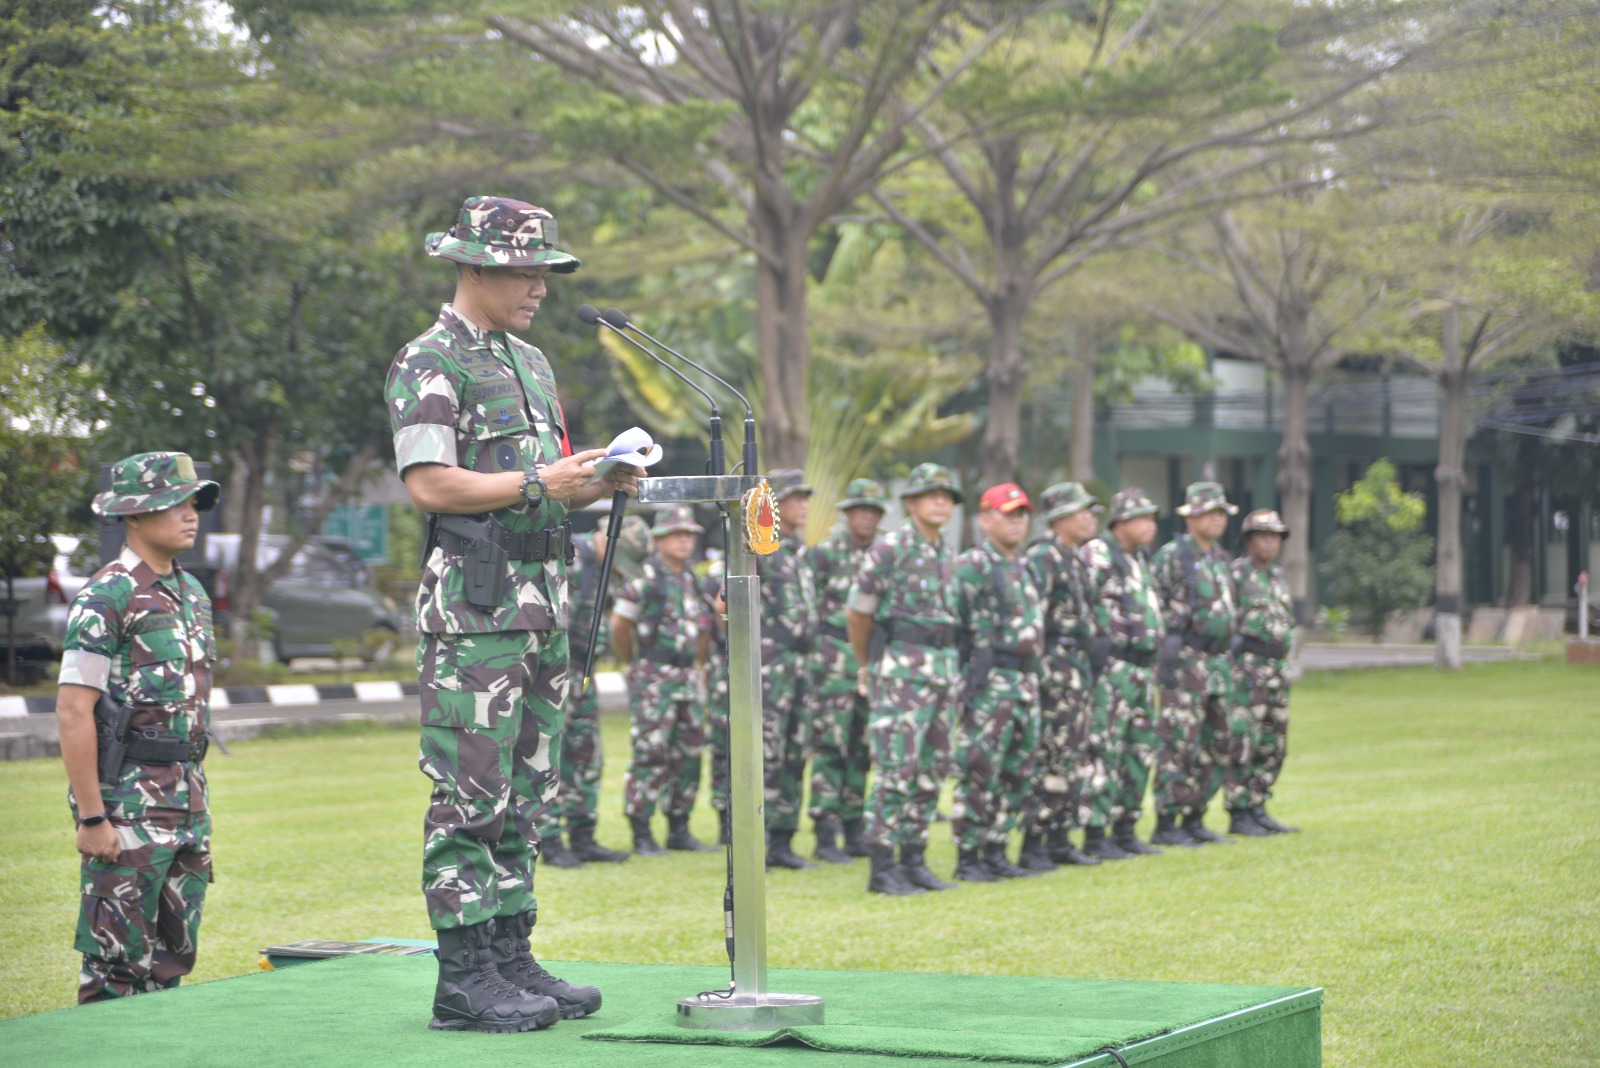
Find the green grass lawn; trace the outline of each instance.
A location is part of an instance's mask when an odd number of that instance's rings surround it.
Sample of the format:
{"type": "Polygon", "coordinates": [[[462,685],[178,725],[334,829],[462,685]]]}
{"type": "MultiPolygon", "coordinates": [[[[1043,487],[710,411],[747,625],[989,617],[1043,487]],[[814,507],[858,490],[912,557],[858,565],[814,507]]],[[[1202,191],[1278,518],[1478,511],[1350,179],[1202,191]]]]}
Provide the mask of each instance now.
{"type": "MultiPolygon", "coordinates": [[[[1273,810],[1304,832],[986,886],[896,900],[865,893],[866,865],[772,875],[768,883],[772,965],[1319,986],[1325,988],[1324,1043],[1329,1066],[1596,1065],[1600,1054],[1600,673],[1549,662],[1475,666],[1456,676],[1406,669],[1310,676],[1294,696],[1288,769],[1273,810]]],[[[260,946],[296,938],[429,937],[417,882],[420,817],[426,794],[410,732],[370,729],[243,741],[212,762],[217,880],[208,901],[198,981],[253,971],[260,946]]],[[[723,961],[720,852],[542,872],[536,951],[549,958],[711,964],[723,961]]],[[[76,865],[59,761],[0,764],[0,802],[7,812],[0,838],[0,1018],[70,1005],[75,981],[76,865]]],[[[615,847],[627,844],[619,797],[626,742],[624,722],[606,723],[607,764],[600,838],[615,847]]],[[[934,829],[929,862],[947,874],[955,858],[944,826],[934,829]]],[[[704,805],[694,824],[703,838],[713,835],[715,820],[704,805]]]]}

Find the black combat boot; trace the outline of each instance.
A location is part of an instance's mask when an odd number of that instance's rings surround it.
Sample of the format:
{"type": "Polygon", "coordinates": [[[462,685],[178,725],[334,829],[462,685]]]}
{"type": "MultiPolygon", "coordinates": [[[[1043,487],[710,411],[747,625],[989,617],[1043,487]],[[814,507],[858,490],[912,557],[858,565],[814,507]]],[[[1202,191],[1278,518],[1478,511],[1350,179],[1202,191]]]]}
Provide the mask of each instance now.
{"type": "Polygon", "coordinates": [[[1276,834],[1297,832],[1299,827],[1281,823],[1266,812],[1264,804],[1254,805],[1250,810],[1257,824],[1271,833],[1276,834]]]}
{"type": "Polygon", "coordinates": [[[1051,858],[1045,840],[1045,836],[1041,834],[1028,834],[1024,836],[1019,857],[1019,865],[1032,872],[1044,873],[1055,870],[1057,866],[1051,858]]]}
{"type": "Polygon", "coordinates": [[[1075,846],[1070,839],[1068,830],[1063,828],[1050,831],[1049,840],[1049,857],[1058,865],[1094,866],[1103,863],[1100,858],[1089,855],[1075,846]]]}
{"type": "Polygon", "coordinates": [[[1248,837],[1260,837],[1269,836],[1273,833],[1258,823],[1249,808],[1229,809],[1230,819],[1229,835],[1248,837]]]}
{"type": "Polygon", "coordinates": [[[529,939],[536,920],[536,912],[530,911],[518,915],[496,918],[491,942],[494,966],[502,977],[531,994],[554,1000],[562,1019],[575,1019],[592,1014],[601,1007],[601,993],[597,987],[574,985],[549,974],[531,954],[529,939]]]}
{"type": "Polygon", "coordinates": [[[630,817],[634,843],[634,852],[643,856],[661,856],[666,854],[666,850],[659,845],[654,838],[651,829],[649,816],[636,815],[630,817]]]}
{"type": "Polygon", "coordinates": [[[984,860],[980,850],[958,850],[958,864],[953,874],[954,878],[961,881],[993,883],[999,880],[984,860]]]}
{"type": "Polygon", "coordinates": [[[997,842],[989,842],[984,845],[983,852],[985,863],[998,877],[1005,878],[1036,877],[1041,873],[1011,863],[1006,854],[1006,844],[997,842]]]}
{"type": "Polygon", "coordinates": [[[436,931],[439,947],[435,952],[439,968],[430,1030],[514,1033],[549,1026],[561,1016],[555,999],[529,992],[499,974],[491,946],[491,921],[469,926],[436,931]]]}
{"type": "Polygon", "coordinates": [[[872,847],[869,853],[870,858],[869,892],[880,893],[895,896],[903,896],[924,893],[923,889],[908,882],[894,859],[894,851],[892,846],[872,847]]]}
{"type": "Polygon", "coordinates": [[[1203,819],[1204,812],[1190,814],[1184,818],[1182,825],[1192,838],[1204,843],[1215,844],[1235,844],[1230,838],[1212,831],[1205,827],[1203,819]]]}
{"type": "Polygon", "coordinates": [[[1135,829],[1135,820],[1125,818],[1116,822],[1114,829],[1114,839],[1118,847],[1131,855],[1159,855],[1164,851],[1148,844],[1138,838],[1135,829]]]}
{"type": "Polygon", "coordinates": [[[1184,828],[1178,825],[1177,814],[1159,814],[1157,828],[1150,842],[1162,845],[1197,848],[1201,847],[1204,843],[1190,835],[1184,828]]]}
{"type": "Polygon", "coordinates": [[[865,857],[871,855],[871,851],[862,841],[862,836],[864,832],[864,818],[859,817],[854,819],[848,819],[843,822],[843,831],[844,835],[843,852],[852,857],[865,857]]]}
{"type": "Polygon", "coordinates": [[[814,853],[815,859],[834,864],[848,864],[854,859],[840,848],[838,842],[840,823],[837,817],[830,815],[825,815],[815,821],[816,847],[814,853]]]}
{"type": "Polygon", "coordinates": [[[586,862],[615,863],[625,862],[631,856],[627,852],[608,849],[595,841],[593,827],[574,827],[571,832],[571,851],[580,859],[586,862]]]}
{"type": "Polygon", "coordinates": [[[690,831],[688,825],[689,818],[688,814],[672,815],[667,816],[669,829],[666,841],[667,850],[690,851],[715,851],[717,847],[705,844],[696,838],[690,831]]]}
{"type": "Polygon", "coordinates": [[[783,868],[797,870],[811,870],[815,867],[792,850],[793,830],[773,830],[768,833],[768,846],[766,861],[766,868],[783,868]]]}
{"type": "Polygon", "coordinates": [[[924,858],[925,846],[919,845],[902,845],[900,852],[900,866],[905,879],[913,885],[932,891],[940,891],[954,889],[954,885],[941,880],[926,866],[924,858]]]}
{"type": "Polygon", "coordinates": [[[1090,826],[1086,830],[1083,852],[1090,857],[1102,860],[1118,860],[1130,858],[1134,855],[1122,849],[1111,837],[1107,836],[1103,827],[1090,826]]]}
{"type": "Polygon", "coordinates": [[[539,863],[569,869],[583,867],[583,860],[565,845],[559,830],[554,830],[547,836],[541,836],[539,863]]]}
{"type": "Polygon", "coordinates": [[[718,844],[727,845],[731,843],[732,831],[731,811],[722,808],[718,813],[719,831],[718,844]]]}

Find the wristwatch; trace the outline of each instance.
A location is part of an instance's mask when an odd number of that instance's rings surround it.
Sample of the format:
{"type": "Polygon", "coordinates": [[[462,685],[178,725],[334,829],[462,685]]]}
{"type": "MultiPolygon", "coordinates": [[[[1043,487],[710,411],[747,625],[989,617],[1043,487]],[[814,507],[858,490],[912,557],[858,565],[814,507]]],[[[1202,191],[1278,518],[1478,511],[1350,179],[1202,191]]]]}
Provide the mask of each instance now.
{"type": "Polygon", "coordinates": [[[521,494],[525,502],[531,506],[539,506],[546,497],[547,486],[537,469],[531,469],[525,472],[521,485],[521,494]]]}
{"type": "Polygon", "coordinates": [[[105,822],[108,818],[106,814],[100,813],[101,814],[92,815],[81,818],[79,822],[82,826],[89,827],[93,827],[105,822]]]}

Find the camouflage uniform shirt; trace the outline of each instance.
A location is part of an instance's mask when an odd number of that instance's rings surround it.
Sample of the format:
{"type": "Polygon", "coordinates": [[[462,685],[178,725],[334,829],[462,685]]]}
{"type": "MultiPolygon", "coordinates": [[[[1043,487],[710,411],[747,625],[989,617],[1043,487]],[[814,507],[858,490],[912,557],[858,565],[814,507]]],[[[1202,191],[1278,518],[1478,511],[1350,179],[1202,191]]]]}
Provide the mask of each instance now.
{"type": "Polygon", "coordinates": [[[1233,578],[1237,586],[1238,620],[1239,633],[1248,642],[1252,641],[1283,649],[1285,657],[1292,638],[1295,624],[1291,596],[1281,569],[1273,563],[1262,569],[1247,556],[1233,560],[1231,567],[1233,578]]]}
{"type": "Polygon", "coordinates": [[[783,534],[779,551],[757,559],[762,616],[761,639],[761,656],[763,665],[770,664],[784,652],[804,654],[809,652],[814,637],[813,598],[810,571],[803,563],[808,551],[799,538],[791,534],[783,534]]]}
{"type": "Polygon", "coordinates": [[[1092,632],[1091,612],[1086,593],[1088,578],[1086,565],[1077,551],[1051,537],[1043,539],[1028,548],[1026,558],[1041,598],[1045,615],[1044,636],[1046,656],[1068,653],[1086,659],[1092,632]]]}
{"type": "MultiPolygon", "coordinates": [[[[564,420],[549,363],[538,349],[506,333],[482,330],[445,304],[435,324],[400,350],[390,368],[385,393],[394,439],[397,469],[402,476],[414,464],[435,463],[485,473],[532,470],[536,464],[553,463],[568,452],[564,420]]],[[[466,601],[462,559],[436,546],[429,554],[416,602],[418,630],[425,633],[477,633],[526,630],[541,631],[566,627],[567,611],[564,563],[558,556],[542,561],[512,560],[505,594],[498,608],[483,610],[466,601]]],[[[488,513],[512,532],[530,531],[562,523],[567,509],[548,498],[535,510],[521,503],[488,513]]]]}
{"type": "Polygon", "coordinates": [[[954,684],[959,678],[958,654],[954,642],[958,623],[953,596],[954,555],[941,538],[931,541],[921,535],[909,520],[904,527],[890,533],[874,545],[855,576],[848,608],[873,616],[876,626],[892,628],[883,659],[875,668],[890,678],[917,679],[940,684],[954,684]],[[942,629],[950,635],[949,645],[936,648],[916,645],[916,653],[893,633],[893,624],[907,624],[926,629],[942,629]]]}
{"type": "MultiPolygon", "coordinates": [[[[710,624],[709,613],[698,589],[696,577],[688,563],[676,573],[655,553],[643,562],[641,576],[629,581],[617,596],[613,611],[634,623],[635,667],[640,669],[648,662],[649,670],[666,669],[686,684],[691,681],[697,654],[699,636],[710,624]]],[[[675,694],[675,699],[688,699],[675,694]]]]}
{"type": "Polygon", "coordinates": [[[1152,560],[1151,569],[1161,601],[1167,632],[1189,638],[1199,647],[1190,647],[1190,655],[1207,656],[1207,693],[1228,694],[1232,686],[1226,655],[1235,624],[1234,582],[1226,554],[1215,544],[1208,550],[1201,550],[1191,535],[1184,534],[1163,546],[1152,560]]]}
{"type": "Polygon", "coordinates": [[[1111,655],[1120,659],[1147,659],[1154,656],[1164,631],[1162,611],[1146,567],[1139,554],[1124,552],[1111,535],[1107,534],[1089,540],[1080,551],[1089,578],[1088,588],[1096,637],[1109,639],[1111,655]]]}
{"type": "Polygon", "coordinates": [[[842,531],[817,544],[806,553],[805,560],[811,583],[819,626],[820,659],[828,674],[819,681],[823,696],[855,691],[857,666],[847,631],[847,604],[857,572],[870,555],[875,543],[860,547],[848,531],[842,531]]]}
{"type": "Polygon", "coordinates": [[[991,670],[987,682],[991,685],[1001,682],[1025,690],[1030,701],[1037,693],[1037,660],[1043,650],[1044,618],[1040,595],[1032,574],[1020,557],[1008,558],[987,540],[957,557],[953,598],[972,655],[979,659],[986,652],[1025,658],[1033,667],[991,670]]]}

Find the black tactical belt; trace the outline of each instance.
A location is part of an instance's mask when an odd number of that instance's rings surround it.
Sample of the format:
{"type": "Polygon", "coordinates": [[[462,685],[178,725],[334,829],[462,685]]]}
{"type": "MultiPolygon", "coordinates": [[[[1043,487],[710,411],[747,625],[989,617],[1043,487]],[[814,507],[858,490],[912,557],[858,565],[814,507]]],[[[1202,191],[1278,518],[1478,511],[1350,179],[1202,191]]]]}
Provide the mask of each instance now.
{"type": "Polygon", "coordinates": [[[1052,647],[1072,651],[1079,651],[1084,648],[1076,638],[1069,636],[1059,636],[1054,638],[1049,639],[1047,644],[1052,647]]]}
{"type": "Polygon", "coordinates": [[[1207,639],[1197,635],[1185,633],[1183,637],[1183,642],[1185,646],[1203,653],[1213,655],[1227,651],[1229,643],[1227,639],[1207,639]]]}
{"type": "Polygon", "coordinates": [[[1265,641],[1251,636],[1242,636],[1239,647],[1245,652],[1264,657],[1276,659],[1282,659],[1286,657],[1289,651],[1287,643],[1265,641]]]}
{"type": "Polygon", "coordinates": [[[539,562],[566,555],[570,563],[571,531],[570,522],[531,531],[510,531],[495,519],[473,520],[455,516],[442,516],[436,535],[437,544],[452,555],[466,555],[474,542],[487,541],[503,549],[511,560],[539,562]]]}
{"type": "Polygon", "coordinates": [[[163,765],[203,761],[209,747],[209,737],[203,734],[198,741],[190,741],[172,733],[148,728],[130,734],[127,743],[126,760],[134,763],[163,765]]]}
{"type": "Polygon", "coordinates": [[[1141,667],[1148,667],[1154,664],[1156,659],[1156,653],[1151,651],[1114,650],[1111,655],[1115,659],[1141,667]]]}
{"type": "Polygon", "coordinates": [[[795,652],[806,653],[810,651],[813,644],[809,636],[798,634],[780,624],[770,627],[770,633],[775,642],[781,647],[795,652]]]}
{"type": "Polygon", "coordinates": [[[847,628],[824,623],[820,627],[821,633],[826,636],[841,641],[848,642],[849,638],[847,628]]]}
{"type": "Polygon", "coordinates": [[[680,653],[654,648],[641,650],[639,656],[643,659],[661,665],[680,668],[693,667],[696,658],[694,653],[680,653]]]}
{"type": "Polygon", "coordinates": [[[888,639],[909,644],[936,647],[949,647],[955,644],[955,630],[953,626],[943,625],[932,627],[901,621],[892,621],[888,627],[888,639]]]}
{"type": "Polygon", "coordinates": [[[1033,670],[1038,658],[1032,655],[1001,652],[993,652],[993,667],[1024,672],[1033,670]]]}

